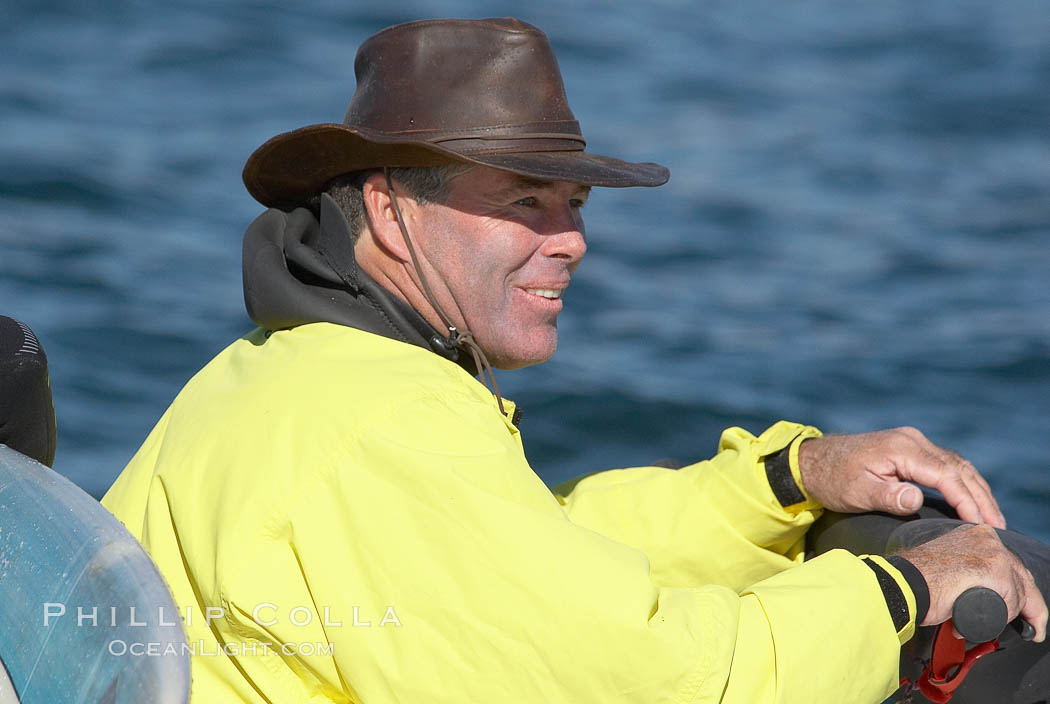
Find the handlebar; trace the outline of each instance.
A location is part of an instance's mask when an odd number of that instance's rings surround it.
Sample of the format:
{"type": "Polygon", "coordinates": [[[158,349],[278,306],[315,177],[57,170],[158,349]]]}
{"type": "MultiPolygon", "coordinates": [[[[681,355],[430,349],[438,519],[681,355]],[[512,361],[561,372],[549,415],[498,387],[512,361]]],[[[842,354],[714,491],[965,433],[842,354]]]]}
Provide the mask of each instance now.
{"type": "MultiPolygon", "coordinates": [[[[927,542],[963,524],[960,520],[946,517],[951,510],[942,500],[940,509],[934,508],[938,501],[928,497],[919,520],[873,513],[848,515],[826,512],[807,536],[811,556],[836,548],[845,548],[856,554],[892,554],[927,542]]],[[[972,589],[961,595],[953,608],[953,620],[957,631],[971,642],[986,642],[1000,635],[1006,627],[1007,612],[1003,601],[994,591],[985,589],[985,596],[967,596],[972,589]]],[[[1050,547],[1033,539],[1010,530],[996,530],[1005,546],[1018,556],[1034,578],[1037,586],[1046,598],[1050,599],[1050,547]]],[[[1018,618],[1012,625],[1023,640],[1030,641],[1035,635],[1034,627],[1018,618]]]]}
{"type": "MultiPolygon", "coordinates": [[[[952,620],[956,631],[968,641],[975,643],[988,642],[1000,636],[1007,626],[1008,611],[1005,602],[999,594],[987,587],[973,587],[968,589],[956,599],[952,611],[952,620]]],[[[1034,627],[1019,618],[1016,625],[1023,640],[1031,640],[1035,635],[1034,627]]]]}
{"type": "Polygon", "coordinates": [[[952,611],[952,620],[956,631],[968,641],[978,643],[990,641],[999,636],[1006,627],[1008,614],[1005,602],[999,594],[987,587],[973,587],[968,589],[956,599],[952,611]]]}

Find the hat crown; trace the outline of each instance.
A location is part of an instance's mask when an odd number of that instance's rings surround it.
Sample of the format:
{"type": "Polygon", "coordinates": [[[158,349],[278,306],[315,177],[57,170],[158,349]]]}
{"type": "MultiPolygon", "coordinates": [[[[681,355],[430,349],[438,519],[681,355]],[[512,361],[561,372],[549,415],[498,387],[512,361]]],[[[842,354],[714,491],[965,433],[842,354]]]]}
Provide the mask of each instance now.
{"type": "Polygon", "coordinates": [[[344,120],[344,125],[390,136],[414,134],[422,141],[435,142],[462,137],[518,137],[524,133],[580,135],[580,130],[568,103],[558,64],[546,35],[534,26],[511,18],[480,20],[428,20],[397,25],[370,37],[360,48],[354,61],[357,84],[344,120]]]}
{"type": "Polygon", "coordinates": [[[472,163],[543,181],[563,181],[608,187],[653,186],[667,182],[669,171],[656,163],[632,163],[585,151],[586,142],[569,107],[561,74],[547,36],[535,27],[512,18],[479,20],[445,19],[410,22],[385,29],[363,42],[354,61],[357,84],[343,122],[310,125],[272,137],[254,151],[244,166],[243,180],[250,193],[265,206],[288,207],[309,202],[333,179],[343,174],[382,167],[424,167],[455,163],[472,163]]]}

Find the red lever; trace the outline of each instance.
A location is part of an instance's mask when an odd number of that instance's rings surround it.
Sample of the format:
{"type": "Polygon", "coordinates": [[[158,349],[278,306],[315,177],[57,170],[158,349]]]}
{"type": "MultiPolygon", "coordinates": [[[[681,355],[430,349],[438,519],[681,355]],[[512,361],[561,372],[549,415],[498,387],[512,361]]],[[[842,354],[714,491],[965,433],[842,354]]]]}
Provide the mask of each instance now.
{"type": "Polygon", "coordinates": [[[924,669],[918,680],[918,687],[922,694],[932,702],[939,704],[949,701],[977,660],[999,648],[998,639],[979,644],[969,650],[965,649],[966,641],[962,638],[955,635],[953,621],[949,620],[938,627],[929,663],[924,669]]]}

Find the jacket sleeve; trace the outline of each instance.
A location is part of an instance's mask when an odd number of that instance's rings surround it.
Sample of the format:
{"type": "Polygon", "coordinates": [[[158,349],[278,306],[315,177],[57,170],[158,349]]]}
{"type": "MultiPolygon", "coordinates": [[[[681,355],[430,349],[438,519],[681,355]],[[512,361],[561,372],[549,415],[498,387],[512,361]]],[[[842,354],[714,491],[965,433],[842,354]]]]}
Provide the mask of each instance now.
{"type": "MultiPolygon", "coordinates": [[[[297,651],[268,661],[288,685],[288,701],[447,702],[780,702],[817,701],[879,702],[896,688],[899,646],[914,624],[894,627],[874,572],[858,558],[838,550],[757,583],[740,593],[720,585],[670,587],[654,584],[644,552],[573,522],[526,463],[517,439],[492,409],[478,402],[429,400],[375,414],[369,427],[352,432],[331,465],[315,468],[312,481],[281,502],[284,512],[261,529],[266,538],[224,575],[233,638],[330,644],[331,657],[297,651]],[[296,626],[286,617],[288,606],[305,607],[312,616],[307,626],[296,626]],[[260,602],[268,602],[264,627],[249,615],[260,602]]],[[[720,562],[736,544],[725,544],[704,557],[720,562]]],[[[707,537],[680,532],[679,542],[705,541],[707,537]]],[[[900,583],[900,575],[887,563],[887,574],[900,583]]]]}
{"type": "Polygon", "coordinates": [[[804,533],[821,511],[820,504],[806,494],[798,474],[797,449],[801,440],[821,435],[814,427],[781,421],[757,437],[738,427],[724,430],[716,457],[675,470],[658,467],[643,467],[605,471],[583,478],[563,496],[556,486],[554,490],[571,521],[643,551],[649,557],[654,581],[671,586],[717,583],[738,590],[802,562],[804,533]],[[709,559],[713,553],[724,557],[718,560],[709,559]]]}

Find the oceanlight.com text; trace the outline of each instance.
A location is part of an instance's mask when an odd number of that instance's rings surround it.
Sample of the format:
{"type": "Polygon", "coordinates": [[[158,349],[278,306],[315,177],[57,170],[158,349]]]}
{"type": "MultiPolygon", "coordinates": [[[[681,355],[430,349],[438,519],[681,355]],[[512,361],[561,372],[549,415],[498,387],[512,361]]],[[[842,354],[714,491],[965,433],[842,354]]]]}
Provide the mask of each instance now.
{"type": "Polygon", "coordinates": [[[176,656],[208,657],[225,656],[262,656],[276,654],[287,656],[309,656],[318,655],[330,657],[334,655],[334,643],[290,642],[277,643],[266,641],[230,642],[219,644],[202,640],[190,643],[128,641],[114,638],[107,646],[108,651],[112,656],[153,657],[176,656]]]}

